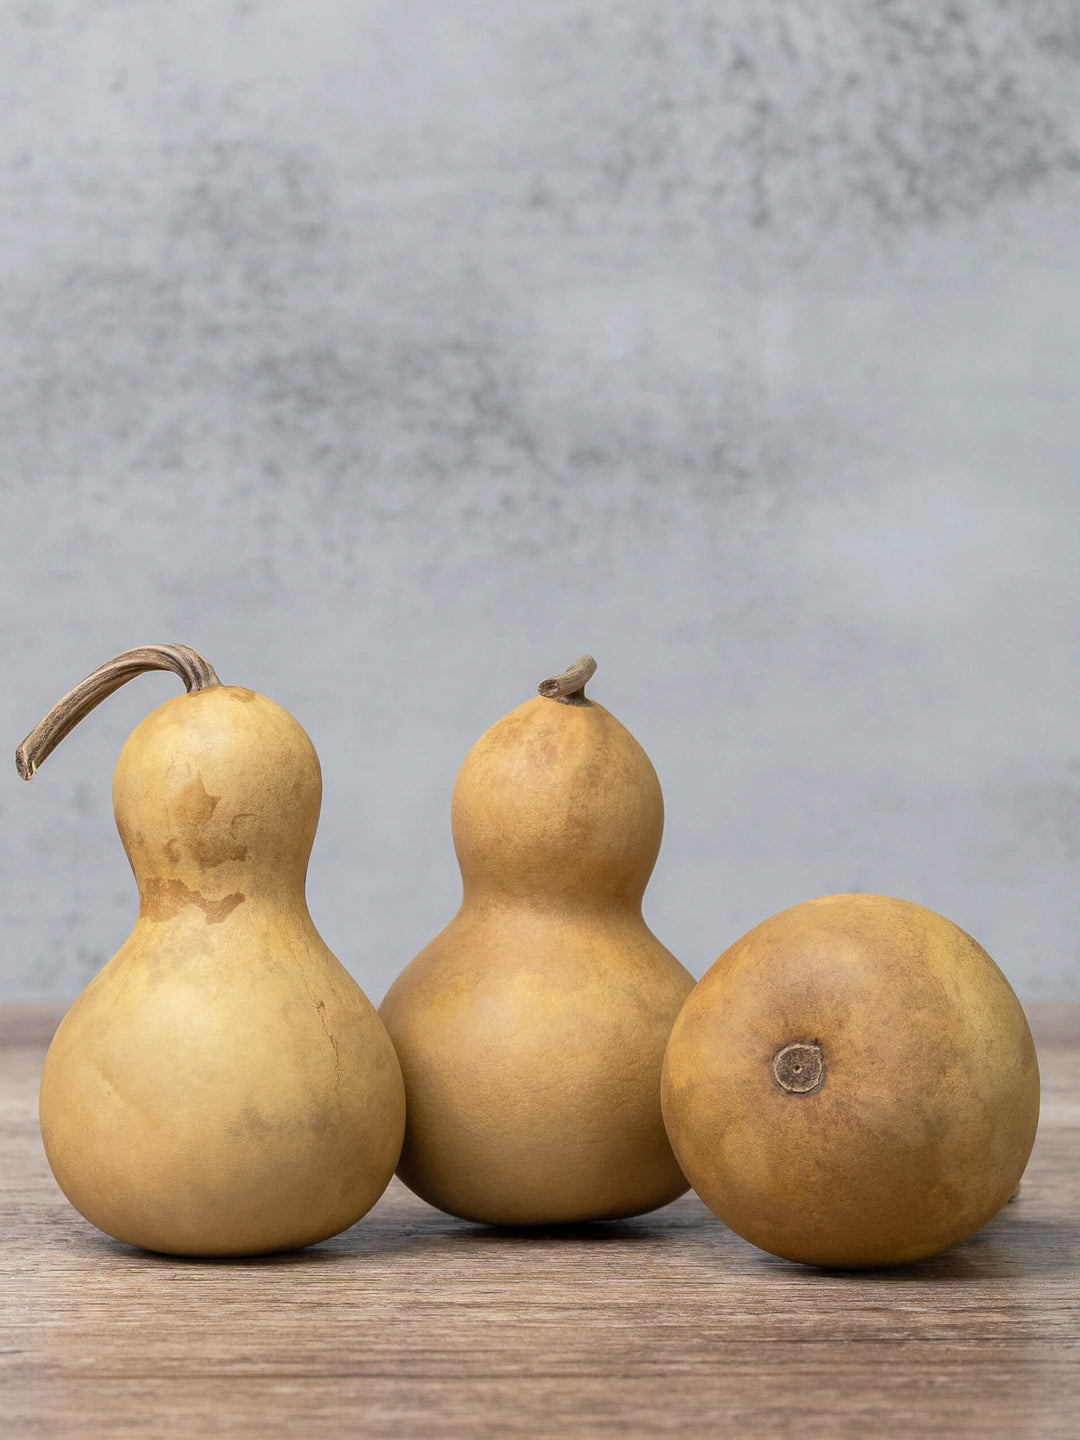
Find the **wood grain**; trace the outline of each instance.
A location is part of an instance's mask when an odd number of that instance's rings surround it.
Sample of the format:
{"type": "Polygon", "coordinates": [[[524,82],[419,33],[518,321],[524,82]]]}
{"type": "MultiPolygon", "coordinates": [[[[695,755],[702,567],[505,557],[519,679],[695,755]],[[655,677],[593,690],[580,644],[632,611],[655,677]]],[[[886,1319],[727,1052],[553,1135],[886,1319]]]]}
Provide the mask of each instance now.
{"type": "Polygon", "coordinates": [[[3,1208],[0,1308],[0,1429],[9,1437],[371,1436],[492,1437],[797,1436],[1077,1436],[1080,1397],[1080,1005],[1030,1006],[1044,1078],[1043,1124],[1021,1195],[972,1240],[935,1260],[890,1273],[828,1274],[774,1260],[727,1233],[692,1195],[640,1220],[517,1235],[459,1222],[426,1207],[396,1182],[372,1213],[344,1236],[295,1255],[238,1262],[179,1261],[136,1252],[97,1233],[69,1208],[50,1177],[36,1128],[36,1089],[43,1051],[59,1013],[52,1007],[0,1007],[0,1202],[3,1208]]]}

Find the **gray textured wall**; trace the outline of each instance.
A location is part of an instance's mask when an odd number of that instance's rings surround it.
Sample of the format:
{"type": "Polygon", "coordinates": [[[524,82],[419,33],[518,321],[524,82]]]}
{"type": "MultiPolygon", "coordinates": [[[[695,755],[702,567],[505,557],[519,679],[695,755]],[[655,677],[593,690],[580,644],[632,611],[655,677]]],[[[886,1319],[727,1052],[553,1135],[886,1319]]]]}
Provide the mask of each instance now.
{"type": "MultiPolygon", "coordinates": [[[[600,658],[594,690],[652,754],[668,797],[668,833],[646,906],[652,927],[697,973],[756,920],[811,895],[854,888],[896,893],[943,910],[983,940],[1025,997],[1080,996],[1080,592],[1075,539],[1080,512],[1080,17],[1068,0],[806,5],[795,0],[590,0],[495,6],[475,1],[28,0],[0,11],[0,218],[3,732],[13,746],[61,692],[114,651],[153,639],[203,648],[225,679],[265,690],[306,724],[323,758],[327,798],[309,886],[316,922],[374,999],[457,906],[447,804],[456,767],[473,738],[583,648],[600,658]]],[[[108,801],[112,766],[126,732],[177,683],[155,675],[118,694],[65,743],[31,786],[2,786],[2,997],[73,996],[127,934],[136,903],[108,801]]]]}

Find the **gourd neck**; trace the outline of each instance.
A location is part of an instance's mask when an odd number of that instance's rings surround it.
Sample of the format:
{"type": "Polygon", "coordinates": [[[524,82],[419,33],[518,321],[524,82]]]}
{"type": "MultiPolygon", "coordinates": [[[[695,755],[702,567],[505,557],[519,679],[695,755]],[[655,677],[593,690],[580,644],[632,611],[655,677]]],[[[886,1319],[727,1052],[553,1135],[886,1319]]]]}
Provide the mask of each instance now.
{"type": "Polygon", "coordinates": [[[277,927],[287,923],[296,928],[310,930],[314,928],[307,906],[303,878],[266,876],[257,865],[227,876],[214,876],[210,885],[207,876],[176,874],[137,877],[140,901],[139,924],[151,925],[163,922],[182,923],[213,932],[217,926],[227,921],[260,930],[271,924],[277,927]]]}
{"type": "Polygon", "coordinates": [[[642,908],[643,894],[636,892],[628,894],[530,890],[487,885],[473,881],[464,885],[460,912],[478,919],[494,914],[528,917],[536,923],[565,920],[575,923],[590,922],[643,924],[642,908]]]}

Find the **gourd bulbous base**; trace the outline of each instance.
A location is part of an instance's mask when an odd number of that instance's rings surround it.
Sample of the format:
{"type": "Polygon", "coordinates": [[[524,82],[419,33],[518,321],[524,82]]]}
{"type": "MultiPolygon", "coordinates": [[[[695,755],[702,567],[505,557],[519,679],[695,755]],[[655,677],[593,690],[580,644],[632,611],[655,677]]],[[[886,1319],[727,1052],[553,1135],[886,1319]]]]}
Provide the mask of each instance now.
{"type": "Polygon", "coordinates": [[[669,1203],[688,1188],[665,1135],[659,1102],[659,1076],[666,1039],[694,980],[636,917],[589,917],[468,906],[403,972],[379,1007],[406,1076],[408,1126],[398,1174],[419,1197],[452,1214],[489,1224],[518,1226],[572,1223],[637,1215],[669,1203]]]}
{"type": "Polygon", "coordinates": [[[168,923],[141,920],[127,943],[72,1006],[52,1042],[41,1077],[40,1120],[47,1157],[61,1189],[84,1218],[118,1240],[150,1250],[193,1256],[257,1254],[309,1245],[351,1226],[378,1200],[394,1172],[404,1128],[404,1094],[397,1058],[374,1008],[319,938],[306,914],[255,905],[209,927],[198,911],[168,923]]]}

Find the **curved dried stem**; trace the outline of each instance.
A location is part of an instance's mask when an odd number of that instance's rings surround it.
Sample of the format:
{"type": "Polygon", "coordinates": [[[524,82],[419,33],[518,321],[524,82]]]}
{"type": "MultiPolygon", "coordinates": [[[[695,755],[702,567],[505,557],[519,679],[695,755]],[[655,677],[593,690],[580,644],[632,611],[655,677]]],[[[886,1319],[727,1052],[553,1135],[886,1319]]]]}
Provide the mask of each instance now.
{"type": "Polygon", "coordinates": [[[538,693],[542,696],[567,704],[588,704],[583,688],[595,673],[598,662],[590,655],[586,654],[579,657],[560,675],[544,680],[538,687],[538,693]]]}
{"type": "Polygon", "coordinates": [[[221,683],[213,668],[205,658],[189,647],[180,645],[153,645],[133,649],[122,653],[94,671],[60,700],[29,734],[16,751],[16,767],[23,780],[30,780],[45,759],[77,724],[99,704],[121,686],[139,674],[153,670],[171,670],[183,678],[188,693],[218,687],[221,683]]]}

